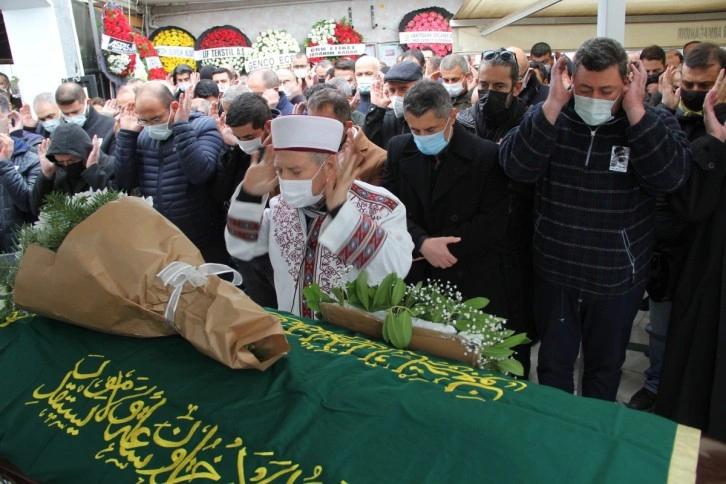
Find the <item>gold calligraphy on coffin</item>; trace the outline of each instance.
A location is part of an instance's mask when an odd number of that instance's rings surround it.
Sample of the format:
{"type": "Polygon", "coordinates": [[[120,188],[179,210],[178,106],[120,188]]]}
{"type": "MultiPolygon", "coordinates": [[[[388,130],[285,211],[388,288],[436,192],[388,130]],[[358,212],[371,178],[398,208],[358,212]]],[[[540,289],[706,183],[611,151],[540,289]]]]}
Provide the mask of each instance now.
{"type": "Polygon", "coordinates": [[[25,404],[43,406],[38,415],[50,427],[56,427],[71,436],[77,436],[84,430],[94,433],[103,429],[103,439],[107,446],[95,453],[95,459],[114,465],[119,469],[133,470],[137,477],[137,484],[178,483],[202,480],[261,484],[290,483],[320,484],[323,467],[317,466],[306,474],[300,465],[280,458],[270,451],[250,452],[239,436],[226,443],[218,434],[218,426],[203,422],[193,415],[200,407],[188,403],[186,414],[162,421],[155,413],[167,403],[165,392],[144,377],[136,375],[134,370],[112,372],[109,367],[111,361],[102,355],[89,355],[78,361],[53,390],[46,389],[46,384],[34,389],[33,399],[25,404]],[[230,461],[226,468],[236,468],[236,476],[222,476],[218,471],[221,463],[230,461]],[[264,462],[264,465],[250,464],[249,458],[264,462]]]}
{"type": "Polygon", "coordinates": [[[299,337],[302,349],[337,355],[352,355],[370,366],[388,369],[403,379],[426,382],[442,386],[445,393],[453,393],[456,398],[478,400],[483,402],[499,400],[508,391],[518,392],[526,388],[527,384],[522,381],[488,373],[467,366],[451,364],[444,361],[433,360],[424,355],[406,350],[400,350],[364,337],[336,333],[315,325],[308,324],[298,319],[275,313],[280,320],[287,334],[299,337]]]}
{"type": "Polygon", "coordinates": [[[0,328],[4,328],[15,322],[28,317],[28,313],[19,310],[15,310],[11,311],[5,308],[0,310],[0,317],[3,319],[0,322],[0,328]]]}

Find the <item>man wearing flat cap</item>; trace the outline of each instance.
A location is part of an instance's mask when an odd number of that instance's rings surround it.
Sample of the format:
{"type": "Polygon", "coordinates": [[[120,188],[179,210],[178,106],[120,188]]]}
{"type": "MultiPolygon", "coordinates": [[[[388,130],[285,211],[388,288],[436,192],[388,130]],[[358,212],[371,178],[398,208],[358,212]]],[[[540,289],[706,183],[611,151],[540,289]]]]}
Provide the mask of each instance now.
{"type": "Polygon", "coordinates": [[[371,89],[371,106],[367,114],[363,129],[368,139],[383,149],[387,149],[388,142],[392,137],[403,134],[410,133],[410,129],[404,117],[403,99],[407,91],[423,78],[423,73],[418,63],[407,61],[393,65],[385,75],[383,81],[377,78],[371,89]]]}
{"type": "Polygon", "coordinates": [[[334,119],[312,116],[291,116],[274,119],[271,124],[272,146],[266,147],[262,160],[255,154],[242,182],[233,196],[229,210],[225,238],[229,254],[245,261],[268,252],[273,267],[278,308],[306,317],[315,316],[302,297],[303,288],[317,282],[324,292],[330,292],[332,284],[339,279],[355,278],[361,270],[365,271],[371,284],[377,284],[391,272],[404,278],[411,266],[413,243],[406,227],[406,208],[387,190],[354,180],[359,170],[353,148],[353,132],[349,132],[343,154],[338,152],[344,129],[343,124],[334,119]],[[267,194],[279,184],[280,194],[269,201],[269,207],[265,208],[267,194]]]}

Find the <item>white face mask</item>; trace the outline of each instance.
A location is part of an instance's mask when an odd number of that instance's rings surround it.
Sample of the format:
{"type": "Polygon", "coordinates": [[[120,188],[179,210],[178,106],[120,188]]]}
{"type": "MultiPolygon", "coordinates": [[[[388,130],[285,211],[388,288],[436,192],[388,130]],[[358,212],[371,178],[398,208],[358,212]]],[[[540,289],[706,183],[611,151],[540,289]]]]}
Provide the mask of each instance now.
{"type": "Polygon", "coordinates": [[[296,78],[297,78],[301,79],[306,77],[308,73],[309,72],[305,69],[294,69],[293,72],[296,78]]]}
{"type": "Polygon", "coordinates": [[[403,101],[403,96],[391,96],[390,98],[395,117],[400,118],[404,116],[403,101]]]}
{"type": "Polygon", "coordinates": [[[237,140],[238,145],[245,153],[249,155],[253,154],[256,150],[262,146],[262,137],[249,140],[237,140]]]}
{"type": "Polygon", "coordinates": [[[59,118],[55,118],[53,119],[52,119],[41,122],[41,124],[45,130],[51,133],[60,125],[60,120],[59,118]]]}
{"type": "Polygon", "coordinates": [[[186,91],[190,86],[191,88],[191,82],[182,82],[178,83],[178,88],[183,91],[186,91]]]}
{"type": "Polygon", "coordinates": [[[292,92],[290,88],[284,85],[281,85],[279,90],[285,94],[288,98],[290,98],[292,92]]]}
{"type": "Polygon", "coordinates": [[[574,108],[576,112],[582,119],[585,123],[591,126],[599,126],[613,119],[612,109],[620,95],[614,100],[597,99],[574,94],[575,103],[574,108]]]}
{"type": "Polygon", "coordinates": [[[321,164],[320,168],[310,179],[302,180],[285,180],[278,177],[281,195],[284,200],[290,205],[295,208],[302,208],[314,205],[320,201],[323,197],[323,192],[317,195],[312,193],[313,180],[321,170],[324,164],[321,164]]]}
{"type": "Polygon", "coordinates": [[[357,83],[358,91],[365,94],[369,93],[371,89],[373,83],[375,79],[374,77],[357,77],[357,83]]]}
{"type": "Polygon", "coordinates": [[[220,94],[224,94],[229,86],[229,84],[227,83],[218,83],[217,86],[220,94]]]}
{"type": "Polygon", "coordinates": [[[464,88],[462,84],[460,83],[448,84],[444,83],[443,85],[446,90],[451,98],[455,98],[459,96],[463,92],[464,88]]]}
{"type": "Polygon", "coordinates": [[[147,126],[144,128],[148,134],[150,138],[157,140],[164,140],[168,139],[171,135],[173,131],[168,127],[169,119],[167,122],[156,125],[147,126]]]}
{"type": "Polygon", "coordinates": [[[86,114],[88,110],[88,104],[83,113],[72,116],[68,116],[64,114],[60,114],[66,123],[71,123],[76,124],[83,127],[87,119],[86,114]]]}

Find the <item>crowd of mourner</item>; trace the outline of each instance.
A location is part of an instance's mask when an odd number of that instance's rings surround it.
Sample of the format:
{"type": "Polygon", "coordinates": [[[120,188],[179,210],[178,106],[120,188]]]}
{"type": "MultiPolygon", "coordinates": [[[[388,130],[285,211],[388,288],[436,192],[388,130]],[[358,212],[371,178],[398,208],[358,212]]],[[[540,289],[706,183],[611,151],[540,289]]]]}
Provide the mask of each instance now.
{"type": "MultiPolygon", "coordinates": [[[[288,68],[241,73],[222,67],[178,65],[165,82],[133,80],[117,88],[112,99],[88,98],[82,86],[69,81],[25,104],[9,94],[9,78],[0,74],[0,250],[12,253],[17,226],[37,219],[48,193],[74,193],[109,188],[152,198],[154,207],[197,246],[206,261],[233,265],[244,277],[242,289],[258,304],[313,318],[301,290],[315,281],[328,289],[334,277],[366,271],[372,284],[394,272],[409,282],[437,280],[455,285],[464,298],[484,296],[492,300],[486,311],[507,318],[509,327],[540,343],[536,370],[539,383],[573,393],[574,365],[581,351],[583,362],[581,394],[614,402],[634,320],[639,310],[649,310],[649,363],[644,386],[626,405],[658,413],[726,441],[726,286],[724,258],[726,254],[726,51],[715,44],[695,41],[667,51],[655,45],[630,54],[615,40],[597,37],[584,42],[571,58],[537,42],[527,53],[518,46],[485,51],[479,57],[453,54],[438,58],[430,49],[407,51],[390,67],[371,56],[312,63],[300,53],[288,68]]],[[[516,353],[529,374],[531,344],[516,353]]]]}

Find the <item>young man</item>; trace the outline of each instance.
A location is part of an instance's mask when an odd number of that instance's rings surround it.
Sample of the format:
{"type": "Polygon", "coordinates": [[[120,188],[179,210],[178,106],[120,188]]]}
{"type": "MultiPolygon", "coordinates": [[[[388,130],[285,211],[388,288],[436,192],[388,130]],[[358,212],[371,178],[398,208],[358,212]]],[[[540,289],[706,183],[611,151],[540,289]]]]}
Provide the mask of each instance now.
{"type": "Polygon", "coordinates": [[[101,151],[110,156],[114,155],[116,141],[114,129],[114,119],[100,114],[91,107],[91,101],[87,97],[81,85],[73,82],[65,82],[58,87],[55,94],[55,101],[61,112],[62,121],[66,123],[75,123],[82,127],[92,140],[95,135],[101,142],[101,151]]]}
{"type": "Polygon", "coordinates": [[[231,203],[225,235],[230,255],[246,261],[269,252],[273,268],[279,309],[307,317],[314,317],[302,296],[304,288],[316,281],[326,293],[330,291],[333,282],[351,269],[347,276],[353,278],[362,270],[366,271],[370,284],[376,284],[393,271],[403,278],[410,268],[413,244],[406,229],[406,208],[386,190],[355,181],[358,169],[354,161],[351,133],[342,157],[338,153],[344,127],[338,120],[311,116],[287,116],[272,120],[272,146],[267,147],[261,160],[255,155],[231,203]],[[279,183],[281,195],[271,199],[267,209],[265,205],[267,196],[279,183]]]}
{"type": "Polygon", "coordinates": [[[655,213],[655,193],[675,191],[685,183],[690,172],[691,154],[686,138],[671,113],[644,104],[646,73],[641,63],[629,64],[625,50],[616,41],[606,38],[594,38],[584,42],[575,55],[573,89],[567,90],[562,79],[568,59],[561,57],[553,68],[549,96],[543,104],[528,112],[518,127],[509,132],[501,144],[500,162],[506,173],[517,182],[536,183],[536,219],[534,231],[535,293],[535,326],[541,341],[538,372],[539,382],[572,393],[574,389],[574,364],[582,344],[585,365],[582,386],[584,396],[614,401],[633,321],[641,301],[650,270],[655,213]]]}

